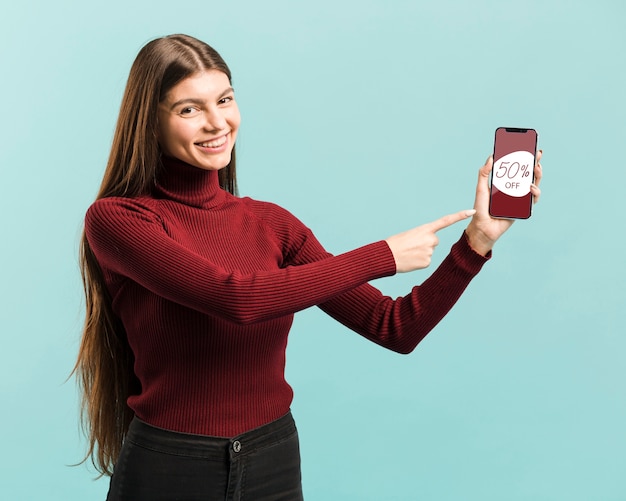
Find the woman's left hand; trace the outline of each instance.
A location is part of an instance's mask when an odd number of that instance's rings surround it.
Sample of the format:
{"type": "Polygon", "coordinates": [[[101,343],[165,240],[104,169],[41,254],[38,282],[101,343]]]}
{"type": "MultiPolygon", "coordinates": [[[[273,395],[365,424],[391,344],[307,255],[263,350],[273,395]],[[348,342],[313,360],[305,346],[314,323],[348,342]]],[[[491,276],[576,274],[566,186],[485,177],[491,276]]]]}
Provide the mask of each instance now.
{"type": "MultiPolygon", "coordinates": [[[[489,214],[489,178],[493,165],[493,158],[491,155],[479,170],[478,181],[474,208],[476,212],[466,230],[466,233],[471,247],[480,254],[485,255],[490,251],[495,243],[504,232],[513,224],[514,220],[510,219],[502,219],[492,218],[489,214]]],[[[536,160],[534,170],[534,182],[531,186],[531,191],[533,198],[533,203],[537,202],[541,193],[539,186],[542,176],[542,167],[540,161],[542,154],[542,150],[539,150],[536,156],[536,160]]]]}

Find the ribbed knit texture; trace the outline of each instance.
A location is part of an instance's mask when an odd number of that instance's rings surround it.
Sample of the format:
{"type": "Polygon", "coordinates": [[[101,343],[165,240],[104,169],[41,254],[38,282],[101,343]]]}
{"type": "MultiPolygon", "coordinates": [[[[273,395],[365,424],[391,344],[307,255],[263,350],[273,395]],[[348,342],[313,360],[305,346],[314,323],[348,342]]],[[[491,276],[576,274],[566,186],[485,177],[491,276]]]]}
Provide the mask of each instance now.
{"type": "Polygon", "coordinates": [[[366,282],[395,273],[395,262],[387,243],[381,241],[332,257],[298,219],[276,205],[232,196],[220,188],[216,171],[205,171],[169,159],[152,195],[132,198],[108,198],[95,201],[86,214],[86,236],[100,265],[113,300],[114,311],[121,318],[135,356],[135,370],[143,389],[129,398],[129,404],[139,418],[152,425],[176,431],[226,437],[231,437],[282,417],[289,409],[293,394],[284,377],[286,340],[295,312],[316,304],[342,323],[376,343],[402,353],[410,352],[450,309],[486,260],[471,250],[464,236],[455,244],[447,258],[426,282],[404,297],[392,301],[366,282]]]}

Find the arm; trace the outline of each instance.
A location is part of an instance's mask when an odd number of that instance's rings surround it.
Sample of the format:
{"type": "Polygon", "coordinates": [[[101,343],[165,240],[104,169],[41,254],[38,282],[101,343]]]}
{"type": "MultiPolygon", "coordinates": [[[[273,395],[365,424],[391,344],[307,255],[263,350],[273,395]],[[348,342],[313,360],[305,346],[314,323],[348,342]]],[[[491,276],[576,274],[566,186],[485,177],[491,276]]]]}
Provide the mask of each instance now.
{"type": "Polygon", "coordinates": [[[112,198],[99,200],[89,209],[86,217],[85,230],[89,244],[104,271],[128,278],[157,295],[190,308],[239,323],[251,323],[281,316],[324,302],[335,296],[375,278],[395,274],[395,267],[393,257],[386,243],[382,241],[368,245],[335,257],[329,256],[302,266],[288,266],[284,268],[247,274],[223,269],[181,245],[168,236],[158,215],[148,206],[132,199],[112,198]]]}
{"type": "Polygon", "coordinates": [[[383,295],[379,290],[368,284],[356,288],[321,305],[321,309],[348,327],[381,346],[403,354],[410,353],[427,334],[432,330],[451,309],[464,291],[471,280],[480,270],[488,258],[478,255],[470,248],[465,233],[452,248],[448,256],[427,280],[415,287],[406,296],[395,299],[383,295]]]}
{"type": "MultiPolygon", "coordinates": [[[[331,299],[319,305],[322,310],[349,328],[381,346],[400,353],[410,353],[451,309],[472,279],[480,270],[489,257],[480,256],[470,247],[466,233],[452,248],[448,256],[427,280],[422,285],[416,286],[406,296],[393,299],[384,295],[376,288],[369,284],[364,284],[331,299]]],[[[328,254],[314,238],[309,238],[299,251],[296,260],[298,264],[326,258],[328,254]]]]}
{"type": "MultiPolygon", "coordinates": [[[[348,327],[374,342],[392,350],[402,353],[410,353],[451,309],[472,279],[480,270],[491,254],[491,250],[496,241],[511,225],[512,221],[492,218],[488,216],[489,176],[493,163],[490,157],[480,170],[476,192],[475,213],[463,237],[453,246],[449,255],[428,279],[420,286],[414,287],[409,295],[392,300],[367,283],[321,304],[321,309],[348,327]]],[[[422,254],[425,266],[429,264],[433,248],[437,244],[436,231],[455,221],[454,214],[388,239],[396,260],[398,271],[404,271],[404,261],[408,249],[422,254]],[[395,247],[402,239],[406,241],[402,248],[395,247]]],[[[539,151],[535,168],[535,182],[531,188],[536,203],[541,193],[538,186],[542,176],[539,151]]],[[[313,259],[316,251],[314,242],[307,257],[307,252],[302,252],[301,259],[313,259]]]]}
{"type": "MultiPolygon", "coordinates": [[[[436,325],[454,305],[471,280],[479,271],[488,258],[480,255],[471,249],[465,234],[452,248],[450,253],[438,268],[422,285],[414,287],[408,295],[393,300],[368,283],[360,285],[319,305],[322,310],[349,328],[380,345],[401,353],[409,353],[436,325]]],[[[427,266],[437,239],[435,233],[439,228],[470,215],[473,211],[464,211],[389,238],[398,268],[404,269],[405,263],[422,262],[421,268],[427,266]]],[[[330,255],[310,232],[298,231],[298,235],[306,235],[292,254],[290,263],[297,267],[320,260],[327,259],[330,255]]],[[[275,218],[269,225],[279,234],[285,233],[281,228],[281,219],[275,218]]],[[[289,227],[305,226],[294,218],[289,227]]]]}

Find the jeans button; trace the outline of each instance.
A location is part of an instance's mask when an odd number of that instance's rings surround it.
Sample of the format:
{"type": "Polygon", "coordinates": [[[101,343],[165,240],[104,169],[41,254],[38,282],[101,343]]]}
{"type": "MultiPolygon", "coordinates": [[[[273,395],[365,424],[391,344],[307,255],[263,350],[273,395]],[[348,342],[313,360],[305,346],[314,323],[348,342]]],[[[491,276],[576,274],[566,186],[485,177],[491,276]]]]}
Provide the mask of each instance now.
{"type": "Polygon", "coordinates": [[[232,445],[233,450],[235,453],[239,453],[241,450],[241,443],[238,441],[234,441],[232,445]]]}

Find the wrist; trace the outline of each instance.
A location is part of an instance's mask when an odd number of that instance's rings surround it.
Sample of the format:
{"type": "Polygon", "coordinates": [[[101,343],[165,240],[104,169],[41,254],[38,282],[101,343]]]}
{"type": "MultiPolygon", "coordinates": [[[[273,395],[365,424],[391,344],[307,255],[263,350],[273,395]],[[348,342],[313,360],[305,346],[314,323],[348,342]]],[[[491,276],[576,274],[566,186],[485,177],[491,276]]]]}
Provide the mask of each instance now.
{"type": "Polygon", "coordinates": [[[483,232],[478,229],[470,223],[466,229],[465,232],[468,243],[473,250],[480,255],[485,256],[492,250],[496,241],[490,238],[483,232]]]}

